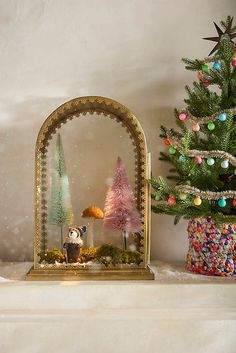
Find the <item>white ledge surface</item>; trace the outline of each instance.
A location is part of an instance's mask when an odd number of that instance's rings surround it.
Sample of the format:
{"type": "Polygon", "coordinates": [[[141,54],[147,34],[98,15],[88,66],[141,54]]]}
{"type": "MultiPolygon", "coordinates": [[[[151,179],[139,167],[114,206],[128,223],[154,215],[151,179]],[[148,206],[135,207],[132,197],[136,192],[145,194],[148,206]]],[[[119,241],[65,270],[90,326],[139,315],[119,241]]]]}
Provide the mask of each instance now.
{"type": "Polygon", "coordinates": [[[27,282],[23,280],[26,273],[30,267],[32,263],[0,263],[0,353],[64,352],[103,353],[153,353],[189,353],[214,353],[236,353],[236,278],[227,278],[209,277],[190,273],[185,270],[183,264],[166,264],[157,261],[151,266],[155,274],[156,281],[131,281],[81,282],[77,281],[57,282],[27,282]]]}

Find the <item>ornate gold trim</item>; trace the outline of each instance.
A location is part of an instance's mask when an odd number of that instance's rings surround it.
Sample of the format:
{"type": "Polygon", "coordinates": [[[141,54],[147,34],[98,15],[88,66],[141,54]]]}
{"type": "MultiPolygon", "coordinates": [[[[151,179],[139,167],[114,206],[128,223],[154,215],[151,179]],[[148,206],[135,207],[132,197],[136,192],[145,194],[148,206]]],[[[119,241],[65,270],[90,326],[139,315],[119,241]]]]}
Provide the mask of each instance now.
{"type": "Polygon", "coordinates": [[[102,280],[100,281],[107,280],[154,280],[154,274],[149,267],[146,268],[136,268],[120,270],[121,269],[105,269],[97,271],[69,270],[66,271],[62,269],[58,270],[40,270],[36,269],[36,270],[32,268],[28,273],[26,277],[27,280],[40,281],[49,280],[54,281],[71,280],[69,281],[80,280],[102,280]]]}
{"type": "MultiPolygon", "coordinates": [[[[141,216],[143,225],[140,240],[140,250],[142,253],[142,262],[138,269],[141,270],[146,269],[149,263],[150,251],[150,193],[148,180],[150,177],[150,164],[145,135],[141,126],[137,118],[123,105],[111,99],[97,96],[88,96],[73,99],[63,104],[54,111],[44,122],[39,132],[36,143],[35,156],[35,224],[34,247],[34,270],[40,271],[40,273],[45,273],[45,279],[47,279],[47,272],[58,271],[58,266],[47,268],[47,264],[44,269],[40,268],[38,255],[40,251],[42,240],[44,248],[46,245],[46,223],[47,219],[46,176],[46,167],[47,149],[50,140],[58,128],[68,120],[90,113],[104,114],[110,118],[115,119],[124,126],[133,142],[135,154],[135,177],[136,181],[135,188],[138,206],[141,216]],[[43,205],[44,211],[40,214],[42,206],[43,205]]],[[[60,270],[67,272],[69,267],[60,266],[60,270]]],[[[116,269],[122,272],[124,269],[116,269]]],[[[81,271],[89,272],[84,270],[81,271]]]]}

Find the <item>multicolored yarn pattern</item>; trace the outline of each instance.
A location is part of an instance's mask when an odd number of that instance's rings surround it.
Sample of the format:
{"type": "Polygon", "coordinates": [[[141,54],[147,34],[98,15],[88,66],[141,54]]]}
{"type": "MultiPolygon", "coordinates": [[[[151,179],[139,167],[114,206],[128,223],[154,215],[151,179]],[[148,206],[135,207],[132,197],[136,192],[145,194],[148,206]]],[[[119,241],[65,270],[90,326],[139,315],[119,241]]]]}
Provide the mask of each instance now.
{"type": "Polygon", "coordinates": [[[189,241],[189,248],[187,256],[187,264],[186,266],[187,270],[207,275],[228,276],[236,276],[236,224],[216,224],[212,217],[207,218],[195,218],[190,221],[187,228],[189,241]]]}

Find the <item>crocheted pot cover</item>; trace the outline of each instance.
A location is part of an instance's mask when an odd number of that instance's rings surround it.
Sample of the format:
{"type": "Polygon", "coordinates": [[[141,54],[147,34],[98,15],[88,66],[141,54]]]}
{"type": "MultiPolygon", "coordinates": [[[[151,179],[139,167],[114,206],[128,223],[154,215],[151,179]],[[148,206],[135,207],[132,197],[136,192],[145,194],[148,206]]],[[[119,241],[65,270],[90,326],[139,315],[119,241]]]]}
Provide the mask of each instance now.
{"type": "Polygon", "coordinates": [[[197,218],[190,220],[187,228],[189,243],[189,248],[187,256],[187,264],[186,266],[187,270],[207,275],[230,276],[236,276],[236,225],[232,224],[216,224],[211,216],[207,218],[197,218]]]}

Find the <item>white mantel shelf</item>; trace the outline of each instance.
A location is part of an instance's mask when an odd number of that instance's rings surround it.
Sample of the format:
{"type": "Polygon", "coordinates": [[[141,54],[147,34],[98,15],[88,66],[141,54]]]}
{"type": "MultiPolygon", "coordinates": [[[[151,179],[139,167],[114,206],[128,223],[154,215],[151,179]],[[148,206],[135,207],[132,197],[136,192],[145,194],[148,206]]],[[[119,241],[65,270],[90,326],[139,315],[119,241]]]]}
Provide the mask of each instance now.
{"type": "Polygon", "coordinates": [[[7,353],[65,352],[100,353],[155,353],[196,353],[232,353],[236,353],[236,279],[201,276],[185,271],[183,264],[166,264],[157,261],[151,265],[156,277],[155,281],[99,281],[81,282],[77,281],[57,282],[50,282],[46,281],[34,282],[24,281],[25,275],[32,263],[0,263],[0,353],[7,353]]]}

